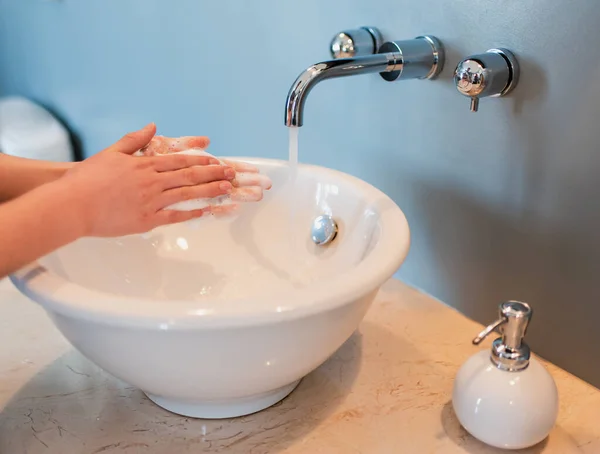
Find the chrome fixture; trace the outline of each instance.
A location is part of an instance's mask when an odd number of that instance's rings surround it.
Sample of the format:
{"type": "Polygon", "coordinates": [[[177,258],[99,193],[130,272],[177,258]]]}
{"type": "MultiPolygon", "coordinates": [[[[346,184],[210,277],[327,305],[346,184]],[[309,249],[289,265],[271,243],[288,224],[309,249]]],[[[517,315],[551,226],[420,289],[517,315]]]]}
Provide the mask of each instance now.
{"type": "Polygon", "coordinates": [[[444,62],[444,50],[442,45],[434,36],[420,36],[411,40],[385,42],[377,48],[377,43],[381,40],[379,32],[375,27],[364,27],[357,30],[346,31],[336,34],[330,45],[330,50],[335,59],[314,64],[300,74],[292,86],[287,96],[285,108],[285,126],[299,127],[303,125],[303,112],[306,99],[311,89],[320,82],[327,79],[378,72],[384,80],[389,81],[412,79],[433,79],[442,71],[444,62]]]}
{"type": "Polygon", "coordinates": [[[332,217],[328,215],[319,215],[313,222],[311,230],[311,237],[313,242],[318,246],[325,245],[332,242],[338,234],[338,225],[332,217]]]}
{"type": "Polygon", "coordinates": [[[454,81],[458,91],[463,95],[471,98],[470,111],[478,112],[479,99],[485,97],[500,97],[506,95],[515,88],[519,77],[519,66],[516,58],[511,52],[505,49],[490,49],[486,53],[467,57],[458,64],[454,73],[454,81]]]}
{"type": "Polygon", "coordinates": [[[376,54],[382,43],[382,37],[378,29],[371,27],[363,27],[353,30],[346,30],[339,33],[331,40],[330,49],[331,54],[334,59],[345,58],[376,54]]]}
{"type": "Polygon", "coordinates": [[[493,341],[490,359],[499,369],[513,372],[525,369],[529,364],[531,352],[529,346],[523,341],[530,321],[532,316],[532,308],[526,303],[515,301],[508,301],[500,305],[499,310],[500,319],[486,327],[473,341],[473,344],[478,345],[491,333],[499,327],[502,335],[503,336],[493,341]]]}

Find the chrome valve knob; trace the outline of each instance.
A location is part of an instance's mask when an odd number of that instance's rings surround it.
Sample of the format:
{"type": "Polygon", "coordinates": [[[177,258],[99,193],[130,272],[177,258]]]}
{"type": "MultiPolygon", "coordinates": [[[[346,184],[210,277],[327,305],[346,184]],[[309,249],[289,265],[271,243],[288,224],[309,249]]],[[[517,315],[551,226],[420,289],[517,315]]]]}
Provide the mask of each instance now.
{"type": "Polygon", "coordinates": [[[343,58],[348,58],[376,54],[379,48],[382,44],[382,37],[378,29],[374,27],[362,27],[352,30],[345,30],[335,35],[330,44],[330,50],[331,54],[334,59],[343,58]]]}
{"type": "Polygon", "coordinates": [[[471,98],[471,112],[478,112],[479,98],[488,97],[498,97],[506,95],[515,88],[519,75],[519,67],[515,56],[509,51],[505,49],[491,49],[483,54],[470,56],[460,62],[454,71],[454,80],[457,90],[463,95],[471,98]]]}

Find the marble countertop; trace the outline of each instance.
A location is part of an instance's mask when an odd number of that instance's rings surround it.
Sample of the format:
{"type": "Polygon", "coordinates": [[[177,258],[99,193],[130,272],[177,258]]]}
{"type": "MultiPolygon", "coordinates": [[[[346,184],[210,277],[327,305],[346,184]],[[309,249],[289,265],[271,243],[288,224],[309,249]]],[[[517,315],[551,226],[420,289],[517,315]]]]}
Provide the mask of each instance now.
{"type": "MultiPolygon", "coordinates": [[[[46,454],[223,453],[260,454],[264,453],[393,454],[463,453],[474,454],[507,452],[485,446],[467,434],[454,417],[450,400],[453,378],[460,365],[475,352],[470,340],[482,328],[455,311],[393,279],[386,284],[357,332],[329,361],[303,380],[295,392],[274,407],[257,414],[232,420],[211,421],[190,419],[172,414],[154,405],[138,390],[106,374],[77,353],[60,335],[42,309],[19,294],[6,279],[0,286],[0,454],[46,454]]],[[[547,365],[557,382],[561,401],[558,424],[545,442],[522,453],[600,453],[600,392],[555,366],[547,365]]]]}

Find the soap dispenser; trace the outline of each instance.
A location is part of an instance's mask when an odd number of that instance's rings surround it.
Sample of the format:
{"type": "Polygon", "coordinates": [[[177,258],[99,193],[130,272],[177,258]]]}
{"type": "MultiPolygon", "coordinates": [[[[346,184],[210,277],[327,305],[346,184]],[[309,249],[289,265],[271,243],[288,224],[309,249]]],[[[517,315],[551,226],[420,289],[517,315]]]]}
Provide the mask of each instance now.
{"type": "Polygon", "coordinates": [[[483,330],[472,342],[477,345],[496,329],[500,330],[501,336],[493,342],[491,349],[482,351],[470,357],[459,370],[455,379],[452,400],[455,413],[462,426],[473,436],[486,444],[502,449],[523,449],[534,445],[544,440],[555,425],[558,412],[558,395],[555,383],[551,375],[539,361],[531,355],[529,346],[523,341],[527,328],[532,316],[532,310],[528,303],[509,301],[499,305],[500,318],[483,330]]]}

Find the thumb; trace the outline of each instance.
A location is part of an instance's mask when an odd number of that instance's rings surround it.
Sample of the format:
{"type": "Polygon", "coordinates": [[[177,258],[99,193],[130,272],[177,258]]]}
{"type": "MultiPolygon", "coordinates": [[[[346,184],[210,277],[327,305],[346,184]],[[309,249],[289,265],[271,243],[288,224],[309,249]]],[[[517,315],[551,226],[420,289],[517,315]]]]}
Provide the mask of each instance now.
{"type": "Polygon", "coordinates": [[[131,155],[132,154],[146,146],[152,139],[156,133],[156,126],[154,123],[150,123],[143,128],[137,131],[129,133],[122,137],[119,141],[112,145],[109,149],[114,152],[118,152],[131,155]]]}

